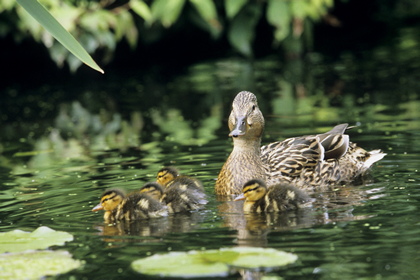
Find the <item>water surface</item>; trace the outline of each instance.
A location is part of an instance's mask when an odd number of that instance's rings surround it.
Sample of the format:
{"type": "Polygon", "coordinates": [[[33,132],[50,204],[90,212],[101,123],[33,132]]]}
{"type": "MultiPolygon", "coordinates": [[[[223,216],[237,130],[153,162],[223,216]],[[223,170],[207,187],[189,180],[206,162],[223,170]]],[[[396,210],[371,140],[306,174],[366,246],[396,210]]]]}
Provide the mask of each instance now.
{"type": "Polygon", "coordinates": [[[419,182],[420,138],[420,101],[415,76],[393,77],[389,73],[386,87],[383,83],[372,84],[372,80],[381,81],[375,73],[362,71],[364,63],[349,68],[349,61],[338,64],[317,64],[310,66],[288,64],[269,58],[253,62],[236,59],[227,59],[194,65],[162,81],[150,79],[142,74],[135,74],[124,77],[112,76],[106,84],[50,85],[22,95],[9,88],[4,93],[11,108],[3,107],[0,146],[0,204],[0,231],[7,231],[15,229],[32,230],[42,225],[69,232],[75,236],[75,240],[59,247],[70,251],[74,257],[85,262],[83,268],[55,278],[60,279],[144,279],[130,269],[130,263],[136,259],[158,253],[240,246],[268,247],[295,253],[299,258],[297,264],[265,274],[232,275],[231,279],[259,279],[269,275],[275,279],[419,279],[420,219],[418,213],[420,194],[419,182]],[[314,194],[316,201],[312,207],[293,212],[277,214],[244,216],[238,203],[217,200],[213,192],[215,179],[232,147],[226,124],[232,99],[239,90],[250,90],[256,94],[266,119],[265,143],[303,134],[323,133],[342,121],[358,127],[348,131],[352,140],[368,150],[380,148],[389,154],[374,167],[368,177],[357,185],[341,186],[334,191],[314,194]],[[164,165],[174,165],[187,175],[196,177],[203,182],[210,201],[205,210],[188,214],[179,214],[124,226],[110,226],[103,223],[102,213],[92,213],[90,209],[98,203],[100,194],[107,188],[114,187],[135,191],[146,182],[154,180],[157,171],[164,165]]]}

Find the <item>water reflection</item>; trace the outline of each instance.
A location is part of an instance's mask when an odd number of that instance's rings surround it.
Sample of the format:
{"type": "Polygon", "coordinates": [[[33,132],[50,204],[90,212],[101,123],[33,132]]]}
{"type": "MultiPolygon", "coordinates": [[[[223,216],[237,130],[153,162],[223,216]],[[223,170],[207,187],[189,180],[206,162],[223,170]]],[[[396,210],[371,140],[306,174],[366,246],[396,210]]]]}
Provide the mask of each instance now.
{"type": "MultiPolygon", "coordinates": [[[[97,234],[105,237],[104,240],[107,241],[106,237],[127,236],[154,237],[161,237],[168,234],[180,233],[184,233],[199,229],[205,218],[205,213],[197,212],[171,214],[167,217],[155,218],[130,221],[125,221],[125,220],[112,224],[96,224],[92,227],[99,231],[97,234]]],[[[123,238],[124,242],[139,241],[135,239],[129,239],[123,238]]],[[[151,239],[144,239],[144,242],[154,242],[157,240],[151,239]]]]}

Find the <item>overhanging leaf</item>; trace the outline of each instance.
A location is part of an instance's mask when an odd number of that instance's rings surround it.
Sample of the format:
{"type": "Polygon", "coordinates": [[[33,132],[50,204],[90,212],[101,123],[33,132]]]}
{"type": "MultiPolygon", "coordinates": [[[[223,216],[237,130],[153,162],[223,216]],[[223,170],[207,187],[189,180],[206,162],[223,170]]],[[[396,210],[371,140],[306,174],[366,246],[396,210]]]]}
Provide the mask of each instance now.
{"type": "Polygon", "coordinates": [[[242,8],[247,2],[247,0],[225,0],[224,3],[227,17],[230,19],[231,19],[236,16],[236,15],[242,8]]]}
{"type": "Polygon", "coordinates": [[[268,0],[267,12],[266,17],[267,17],[267,21],[271,24],[276,27],[275,33],[275,37],[276,41],[280,41],[287,37],[290,31],[290,26],[291,18],[289,6],[287,1],[282,0],[268,0]]]}
{"type": "Polygon", "coordinates": [[[63,26],[36,0],[17,0],[18,3],[34,18],[57,40],[67,49],[74,55],[87,65],[92,68],[102,73],[104,72],[96,63],[87,52],[67,30],[65,30],[63,26]]]}
{"type": "Polygon", "coordinates": [[[297,256],[293,254],[268,248],[240,247],[234,248],[224,248],[217,250],[196,251],[182,252],[173,252],[166,254],[158,254],[132,262],[131,267],[136,271],[142,274],[164,277],[181,277],[185,278],[198,277],[220,277],[225,276],[236,270],[243,269],[273,270],[277,268],[297,261],[297,256]]]}
{"type": "Polygon", "coordinates": [[[247,56],[252,56],[252,48],[251,46],[254,39],[255,32],[255,28],[261,15],[261,7],[254,3],[248,3],[239,13],[233,20],[230,27],[228,31],[228,39],[231,45],[235,48],[241,53],[247,56]]]}

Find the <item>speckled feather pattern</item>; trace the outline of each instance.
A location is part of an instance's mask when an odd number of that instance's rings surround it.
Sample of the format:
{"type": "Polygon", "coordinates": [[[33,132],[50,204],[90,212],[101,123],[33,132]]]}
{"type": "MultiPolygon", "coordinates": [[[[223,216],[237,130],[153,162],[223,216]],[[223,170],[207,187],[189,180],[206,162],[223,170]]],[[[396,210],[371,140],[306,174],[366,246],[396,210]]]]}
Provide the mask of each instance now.
{"type": "Polygon", "coordinates": [[[348,124],[342,124],[338,125],[326,133],[292,138],[269,144],[260,148],[261,138],[264,127],[264,118],[258,107],[255,95],[249,92],[240,92],[234,99],[229,120],[229,129],[241,132],[236,123],[240,119],[244,125],[240,129],[246,129],[245,133],[233,135],[234,148],[221,170],[216,183],[215,190],[217,194],[224,195],[239,194],[244,183],[251,179],[261,179],[266,181],[269,186],[279,183],[288,183],[306,190],[321,189],[344,182],[350,182],[367,171],[372,164],[383,158],[386,154],[376,150],[368,152],[349,141],[349,136],[345,134],[348,124]]]}

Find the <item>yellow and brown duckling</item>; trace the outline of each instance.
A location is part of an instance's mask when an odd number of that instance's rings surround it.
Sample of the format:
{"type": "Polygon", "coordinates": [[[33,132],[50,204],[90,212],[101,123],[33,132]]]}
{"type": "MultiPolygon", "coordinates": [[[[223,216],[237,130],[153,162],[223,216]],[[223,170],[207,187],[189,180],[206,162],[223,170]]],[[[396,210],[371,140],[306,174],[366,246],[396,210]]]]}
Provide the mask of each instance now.
{"type": "Polygon", "coordinates": [[[187,212],[202,209],[207,202],[205,194],[201,190],[196,188],[195,181],[193,185],[190,178],[182,176],[168,186],[163,189],[161,185],[155,182],[147,183],[141,188],[140,193],[144,193],[157,199],[162,203],[166,205],[170,213],[174,213],[187,212]]]}
{"type": "Polygon", "coordinates": [[[262,180],[255,179],[247,182],[243,187],[243,192],[235,198],[235,201],[244,200],[243,211],[249,213],[272,212],[279,212],[298,209],[310,203],[313,199],[303,191],[297,188],[287,184],[279,184],[271,186],[268,188],[262,180]]]}
{"type": "Polygon", "coordinates": [[[386,154],[379,150],[367,151],[350,142],[348,135],[344,134],[348,127],[347,123],[338,125],[326,133],[291,138],[261,147],[261,140],[264,128],[264,117],[258,106],[256,95],[250,92],[244,91],[238,93],[233,102],[228,124],[230,131],[229,135],[233,138],[233,149],[218,176],[215,187],[216,194],[225,195],[239,194],[244,184],[251,179],[260,178],[270,186],[280,183],[288,183],[307,190],[319,188],[343,182],[350,182],[362,175],[376,162],[382,159],[386,154]]]}
{"type": "Polygon", "coordinates": [[[189,188],[193,188],[202,191],[204,194],[204,188],[201,182],[197,179],[182,175],[179,172],[175,167],[170,166],[168,167],[164,167],[158,171],[157,176],[157,180],[155,181],[165,187],[169,187],[171,184],[176,183],[180,181],[187,184],[189,188]]]}
{"type": "Polygon", "coordinates": [[[124,220],[128,221],[160,217],[167,216],[168,212],[167,207],[163,205],[157,200],[146,194],[142,194],[136,193],[126,196],[123,191],[116,189],[111,189],[104,192],[101,196],[100,203],[91,210],[94,211],[105,210],[104,219],[106,223],[113,223],[124,220]]]}

